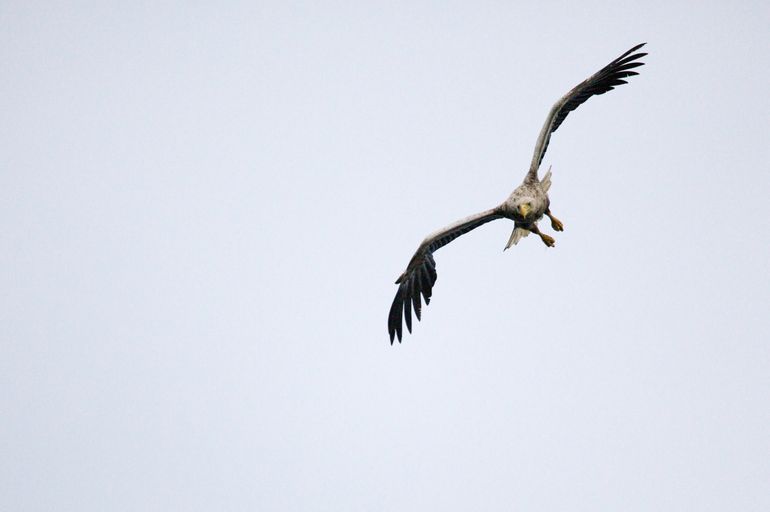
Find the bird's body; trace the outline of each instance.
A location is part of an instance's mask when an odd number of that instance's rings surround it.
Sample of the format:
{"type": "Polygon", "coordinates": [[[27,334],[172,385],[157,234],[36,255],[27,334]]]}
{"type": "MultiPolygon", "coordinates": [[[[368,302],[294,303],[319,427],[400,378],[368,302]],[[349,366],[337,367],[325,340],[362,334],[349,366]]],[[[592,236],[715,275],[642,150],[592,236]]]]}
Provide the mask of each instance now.
{"type": "Polygon", "coordinates": [[[503,203],[491,209],[462,219],[427,236],[420,245],[405,270],[396,281],[399,287],[389,313],[388,326],[391,344],[397,336],[400,343],[402,336],[402,319],[406,320],[407,329],[411,332],[411,315],[413,309],[419,321],[421,317],[422,299],[429,303],[437,276],[433,253],[456,238],[490,221],[504,218],[514,221],[514,228],[505,249],[509,248],[531,232],[539,236],[549,248],[555,245],[554,239],[539,230],[538,223],[544,216],[548,216],[555,231],[563,231],[563,224],[551,214],[548,194],[551,184],[551,169],[540,180],[538,170],[548,146],[551,134],[558,128],[569,113],[593,95],[603,94],[618,85],[627,83],[622,79],[638,74],[630,70],[644,64],[636,61],[647,53],[632,54],[644,45],[640,44],[632,48],[574,88],[554,104],[539,135],[530,167],[523,181],[503,203]]]}
{"type": "MultiPolygon", "coordinates": [[[[508,243],[505,248],[506,249],[515,244],[530,232],[539,232],[537,224],[545,214],[550,215],[550,201],[548,194],[551,182],[550,169],[541,182],[536,176],[532,179],[526,179],[520,186],[516,188],[501,206],[502,211],[504,216],[514,221],[514,229],[508,243]]],[[[553,246],[555,242],[550,237],[541,234],[548,245],[553,246]]],[[[554,227],[559,231],[562,227],[554,227]]]]}

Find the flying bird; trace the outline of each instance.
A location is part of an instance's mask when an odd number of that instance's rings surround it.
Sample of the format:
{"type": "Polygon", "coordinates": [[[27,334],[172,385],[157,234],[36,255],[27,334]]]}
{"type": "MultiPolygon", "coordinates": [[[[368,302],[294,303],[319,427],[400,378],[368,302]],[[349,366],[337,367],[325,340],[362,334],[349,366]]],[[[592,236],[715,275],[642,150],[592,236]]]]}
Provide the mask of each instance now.
{"type": "Polygon", "coordinates": [[[551,185],[551,171],[546,172],[542,179],[538,179],[538,170],[548,147],[551,134],[557,130],[568,114],[594,95],[604,94],[619,85],[628,83],[623,79],[639,74],[632,69],[644,65],[638,60],[648,53],[636,53],[646,42],[633,47],[572,89],[553,105],[539,134],[529,169],[523,181],[501,205],[460,220],[428,235],[419,246],[409,262],[406,269],[398,278],[395,283],[399,285],[388,316],[388,328],[391,345],[396,336],[401,343],[404,318],[408,329],[411,333],[413,309],[418,321],[421,319],[422,299],[429,304],[437,277],[434,253],[458,237],[488,222],[499,219],[508,219],[514,221],[514,227],[505,249],[509,248],[531,232],[535,234],[549,247],[555,246],[555,240],[550,236],[541,232],[537,224],[545,214],[550,220],[554,231],[563,231],[563,224],[551,213],[548,192],[551,185]]]}

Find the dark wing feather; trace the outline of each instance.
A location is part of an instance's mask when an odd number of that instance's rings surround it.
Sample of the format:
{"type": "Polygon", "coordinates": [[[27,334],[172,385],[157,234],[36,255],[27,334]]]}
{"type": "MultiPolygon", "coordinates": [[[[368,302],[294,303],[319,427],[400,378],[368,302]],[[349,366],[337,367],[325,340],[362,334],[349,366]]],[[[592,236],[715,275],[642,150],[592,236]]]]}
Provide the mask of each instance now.
{"type": "Polygon", "coordinates": [[[644,65],[637,61],[648,53],[634,53],[647,43],[643,43],[633,47],[593,75],[572,89],[553,106],[539,135],[529,171],[529,176],[535,176],[549,144],[551,134],[557,130],[568,114],[592,96],[603,94],[613,89],[617,86],[627,83],[624,79],[639,74],[631,69],[644,65]]]}
{"type": "Polygon", "coordinates": [[[421,320],[422,305],[421,296],[427,306],[430,302],[433,287],[437,279],[437,275],[433,253],[458,237],[488,222],[503,217],[496,208],[463,219],[428,236],[420,245],[408,264],[407,268],[396,281],[399,287],[392,304],[388,318],[388,328],[391,344],[396,336],[401,343],[403,331],[403,322],[405,318],[407,328],[411,333],[412,325],[412,308],[418,320],[421,320]]]}

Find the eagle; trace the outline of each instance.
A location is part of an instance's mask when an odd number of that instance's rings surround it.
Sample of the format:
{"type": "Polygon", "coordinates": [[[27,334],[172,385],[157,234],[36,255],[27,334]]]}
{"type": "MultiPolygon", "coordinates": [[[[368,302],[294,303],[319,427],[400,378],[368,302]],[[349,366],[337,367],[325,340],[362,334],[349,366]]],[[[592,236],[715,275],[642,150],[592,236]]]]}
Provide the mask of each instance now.
{"type": "Polygon", "coordinates": [[[554,231],[563,231],[564,225],[552,214],[548,193],[551,183],[551,169],[539,179],[538,171],[550,141],[551,134],[557,130],[570,112],[574,110],[592,96],[603,94],[628,81],[623,80],[638,74],[634,69],[645,63],[638,61],[648,53],[636,52],[647,43],[641,43],[631,48],[594,74],[573,88],[553,105],[539,134],[529,169],[522,182],[503,203],[493,208],[464,218],[428,235],[420,244],[404,271],[395,282],[399,286],[388,315],[388,329],[391,346],[396,338],[401,343],[404,319],[410,334],[412,327],[412,309],[417,319],[421,320],[422,300],[428,305],[437,277],[434,253],[460,236],[488,222],[499,219],[508,219],[514,222],[513,230],[504,250],[516,244],[530,233],[537,235],[547,247],[554,247],[555,239],[539,230],[538,222],[547,215],[554,231]]]}

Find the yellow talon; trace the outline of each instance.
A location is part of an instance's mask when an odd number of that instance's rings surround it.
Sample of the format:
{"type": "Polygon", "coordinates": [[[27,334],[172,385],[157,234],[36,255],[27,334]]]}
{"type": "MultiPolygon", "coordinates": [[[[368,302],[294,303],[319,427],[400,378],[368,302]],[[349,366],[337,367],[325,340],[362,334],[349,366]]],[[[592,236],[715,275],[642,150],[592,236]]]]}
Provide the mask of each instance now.
{"type": "Polygon", "coordinates": [[[551,224],[552,228],[553,229],[558,232],[564,231],[564,227],[561,221],[555,217],[551,214],[550,210],[547,210],[545,213],[549,218],[551,220],[551,224]]]}

